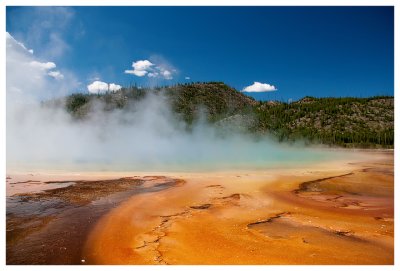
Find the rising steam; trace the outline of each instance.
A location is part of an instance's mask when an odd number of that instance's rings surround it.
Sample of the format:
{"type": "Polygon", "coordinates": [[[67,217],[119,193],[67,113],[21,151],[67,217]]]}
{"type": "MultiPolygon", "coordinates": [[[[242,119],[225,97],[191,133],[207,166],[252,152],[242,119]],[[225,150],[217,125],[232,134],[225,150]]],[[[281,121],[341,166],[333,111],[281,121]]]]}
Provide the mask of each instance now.
{"type": "Polygon", "coordinates": [[[185,124],[175,117],[167,100],[161,95],[149,94],[140,102],[124,110],[115,110],[111,112],[104,112],[102,103],[92,106],[87,119],[83,121],[77,121],[61,107],[41,106],[41,101],[67,95],[71,89],[76,89],[79,85],[71,73],[67,71],[57,71],[64,76],[58,79],[51,76],[48,70],[41,68],[41,65],[32,65],[28,63],[46,63],[36,59],[30,51],[22,44],[17,42],[12,36],[7,35],[7,170],[37,169],[114,170],[137,170],[222,169],[243,166],[275,166],[290,162],[319,161],[327,155],[323,152],[296,147],[287,147],[268,139],[257,141],[244,134],[236,133],[221,137],[214,127],[200,121],[189,131],[185,128],[185,124]]]}

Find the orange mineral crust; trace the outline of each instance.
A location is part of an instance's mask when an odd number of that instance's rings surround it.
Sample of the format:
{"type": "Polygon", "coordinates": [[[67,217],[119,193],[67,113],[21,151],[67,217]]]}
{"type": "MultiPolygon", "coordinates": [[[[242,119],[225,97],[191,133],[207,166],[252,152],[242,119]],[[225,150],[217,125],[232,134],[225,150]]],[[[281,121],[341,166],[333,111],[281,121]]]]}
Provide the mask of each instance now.
{"type": "Polygon", "coordinates": [[[374,154],[368,153],[359,161],[338,161],[314,167],[258,171],[198,173],[168,173],[183,181],[164,190],[132,196],[100,218],[89,234],[82,250],[82,260],[88,264],[394,264],[394,222],[393,217],[394,199],[393,153],[374,154]]]}

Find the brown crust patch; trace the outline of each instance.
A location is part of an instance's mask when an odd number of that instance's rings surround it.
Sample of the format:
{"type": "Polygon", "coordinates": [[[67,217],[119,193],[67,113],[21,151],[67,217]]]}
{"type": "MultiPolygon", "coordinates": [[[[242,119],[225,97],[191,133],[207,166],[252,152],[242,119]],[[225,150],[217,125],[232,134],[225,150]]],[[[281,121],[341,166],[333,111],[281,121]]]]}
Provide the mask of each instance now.
{"type": "Polygon", "coordinates": [[[6,220],[7,240],[6,246],[7,252],[7,264],[81,264],[81,252],[86,238],[89,231],[99,218],[120,203],[135,194],[157,192],[176,186],[182,186],[186,181],[179,179],[174,179],[162,176],[133,177],[99,181],[77,181],[70,186],[48,190],[38,193],[25,193],[9,197],[7,203],[7,216],[6,220]]]}

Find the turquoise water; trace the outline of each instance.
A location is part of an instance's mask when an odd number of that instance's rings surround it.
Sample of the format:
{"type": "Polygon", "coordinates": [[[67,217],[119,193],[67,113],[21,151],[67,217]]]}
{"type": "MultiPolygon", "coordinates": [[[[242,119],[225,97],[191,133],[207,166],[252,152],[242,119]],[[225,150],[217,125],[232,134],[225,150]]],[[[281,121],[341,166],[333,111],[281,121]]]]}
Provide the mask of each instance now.
{"type": "Polygon", "coordinates": [[[83,159],[69,161],[61,159],[49,161],[21,162],[19,163],[7,162],[7,171],[34,171],[38,172],[45,171],[60,171],[64,172],[91,171],[101,172],[114,171],[120,172],[129,171],[176,171],[189,172],[208,171],[231,170],[235,169],[240,170],[253,170],[273,168],[285,168],[300,167],[312,164],[320,163],[354,157],[355,153],[325,149],[321,149],[301,147],[283,147],[279,145],[275,147],[268,146],[267,148],[261,144],[257,147],[224,149],[223,153],[217,146],[214,150],[207,153],[203,152],[191,153],[189,156],[187,152],[167,157],[147,156],[142,158],[133,156],[131,160],[125,156],[121,160],[114,157],[87,160],[83,159]]]}

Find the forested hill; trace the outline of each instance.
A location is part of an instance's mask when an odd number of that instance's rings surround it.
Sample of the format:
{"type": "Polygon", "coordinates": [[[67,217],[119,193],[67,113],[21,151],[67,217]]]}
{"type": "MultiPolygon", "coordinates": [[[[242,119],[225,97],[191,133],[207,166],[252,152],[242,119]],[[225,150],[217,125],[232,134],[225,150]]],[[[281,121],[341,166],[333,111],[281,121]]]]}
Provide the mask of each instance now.
{"type": "Polygon", "coordinates": [[[306,97],[296,102],[288,103],[277,101],[268,101],[260,102],[220,82],[210,82],[208,83],[194,83],[151,89],[140,89],[136,87],[124,88],[119,91],[102,94],[74,94],[61,101],[57,101],[51,104],[62,105],[77,119],[84,119],[95,101],[104,101],[104,110],[108,111],[127,108],[128,104],[134,104],[142,99],[150,92],[163,93],[168,100],[176,116],[185,121],[189,128],[196,119],[205,114],[208,121],[217,127],[235,127],[239,130],[262,136],[268,135],[280,141],[291,141],[302,140],[307,143],[320,143],[333,146],[371,148],[393,148],[394,140],[394,97],[380,96],[365,98],[322,98],[306,97]]]}

